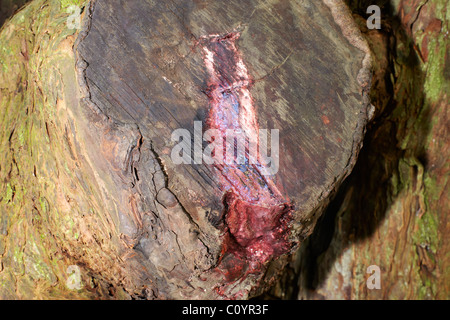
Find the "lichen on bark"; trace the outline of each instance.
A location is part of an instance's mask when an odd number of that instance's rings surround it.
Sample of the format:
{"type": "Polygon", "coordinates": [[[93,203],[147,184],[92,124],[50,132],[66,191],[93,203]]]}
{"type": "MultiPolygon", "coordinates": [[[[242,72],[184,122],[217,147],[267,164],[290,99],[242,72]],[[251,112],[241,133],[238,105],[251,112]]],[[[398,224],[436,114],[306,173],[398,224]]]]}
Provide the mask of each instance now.
{"type": "Polygon", "coordinates": [[[91,276],[90,270],[82,269],[81,276],[84,290],[71,290],[65,285],[70,275],[67,271],[68,266],[82,262],[73,258],[86,255],[82,251],[89,251],[98,258],[98,267],[103,268],[102,251],[108,252],[107,246],[101,243],[111,235],[89,234],[90,225],[99,223],[95,201],[97,184],[79,168],[85,164],[78,153],[80,146],[78,141],[74,140],[74,125],[71,104],[77,104],[77,80],[74,68],[75,60],[73,45],[79,30],[67,28],[67,19],[71,13],[66,10],[70,3],[85,7],[86,1],[44,1],[36,0],[25,6],[0,30],[0,117],[1,121],[0,168],[0,283],[0,299],[90,298],[109,294],[102,284],[106,281],[91,276]]]}

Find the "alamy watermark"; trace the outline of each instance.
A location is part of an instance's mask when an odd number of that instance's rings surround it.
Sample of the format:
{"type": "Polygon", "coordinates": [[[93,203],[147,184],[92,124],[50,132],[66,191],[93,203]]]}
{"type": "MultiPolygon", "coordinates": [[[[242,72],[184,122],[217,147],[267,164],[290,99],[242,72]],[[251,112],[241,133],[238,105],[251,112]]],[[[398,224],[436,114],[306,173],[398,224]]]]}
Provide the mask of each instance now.
{"type": "Polygon", "coordinates": [[[372,265],[367,268],[366,273],[370,274],[366,282],[366,285],[369,290],[377,289],[377,290],[381,289],[381,270],[379,266],[375,265],[372,265]]]}
{"type": "Polygon", "coordinates": [[[367,9],[366,13],[371,15],[367,20],[367,25],[368,29],[372,30],[373,29],[381,29],[381,10],[379,6],[375,5],[370,5],[367,9]]]}
{"type": "Polygon", "coordinates": [[[194,136],[192,137],[190,130],[180,128],[173,131],[171,138],[176,144],[173,148],[171,154],[171,159],[175,165],[184,164],[232,165],[244,165],[248,164],[257,166],[262,175],[274,175],[278,172],[279,166],[279,129],[274,129],[270,130],[270,144],[269,141],[269,130],[260,128],[258,133],[254,132],[249,132],[239,129],[227,129],[223,131],[216,129],[209,129],[203,132],[202,121],[194,121],[194,136]]]}
{"type": "Polygon", "coordinates": [[[79,290],[82,288],[81,279],[81,272],[79,267],[75,265],[71,265],[67,267],[66,273],[69,275],[66,281],[66,285],[68,289],[73,290],[79,290]]]}
{"type": "Polygon", "coordinates": [[[66,21],[67,27],[70,29],[81,29],[81,8],[75,5],[72,5],[68,7],[66,12],[70,14],[66,21]]]}

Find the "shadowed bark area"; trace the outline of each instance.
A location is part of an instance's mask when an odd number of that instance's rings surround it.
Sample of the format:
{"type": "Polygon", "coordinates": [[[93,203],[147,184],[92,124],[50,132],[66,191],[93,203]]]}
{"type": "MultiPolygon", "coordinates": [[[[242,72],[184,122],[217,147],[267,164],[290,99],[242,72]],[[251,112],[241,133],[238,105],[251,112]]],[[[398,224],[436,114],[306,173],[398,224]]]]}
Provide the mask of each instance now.
{"type": "Polygon", "coordinates": [[[271,290],[270,297],[310,299],[449,299],[449,201],[449,142],[448,137],[449,119],[450,66],[448,33],[449,21],[449,1],[379,1],[383,11],[382,30],[367,30],[365,8],[373,2],[349,1],[361,28],[373,52],[374,77],[371,98],[376,108],[375,119],[368,129],[363,148],[354,170],[331,203],[314,233],[302,246],[279,284],[271,290]],[[369,290],[365,284],[370,275],[366,271],[372,264],[381,268],[381,289],[369,290]]]}
{"type": "Polygon", "coordinates": [[[52,1],[34,0],[4,25],[0,33],[1,90],[0,211],[0,298],[16,298],[215,299],[248,298],[264,291],[273,283],[298,245],[309,236],[333,193],[353,168],[360,149],[366,124],[372,114],[368,94],[370,87],[370,52],[347,8],[339,0],[307,1],[249,1],[245,7],[241,1],[52,1]],[[248,130],[252,140],[261,129],[280,129],[279,171],[263,178],[261,162],[243,165],[175,164],[170,152],[177,143],[170,137],[175,129],[186,129],[190,137],[195,136],[195,120],[210,128],[232,128],[248,130]],[[69,5],[77,5],[83,9],[80,30],[69,29],[69,5]]]}
{"type": "Polygon", "coordinates": [[[0,28],[6,20],[10,17],[26,3],[30,1],[31,0],[0,0],[0,28]]]}

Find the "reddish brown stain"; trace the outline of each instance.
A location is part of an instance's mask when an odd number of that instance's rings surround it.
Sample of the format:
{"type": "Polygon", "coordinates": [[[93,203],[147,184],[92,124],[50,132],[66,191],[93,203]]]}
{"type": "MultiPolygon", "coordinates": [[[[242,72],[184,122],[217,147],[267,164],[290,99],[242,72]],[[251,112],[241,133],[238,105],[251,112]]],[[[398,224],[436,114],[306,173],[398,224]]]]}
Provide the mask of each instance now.
{"type": "Polygon", "coordinates": [[[326,115],[322,115],[321,117],[323,124],[327,125],[330,124],[330,120],[329,119],[326,115]]]}
{"type": "MultiPolygon", "coordinates": [[[[224,164],[215,164],[214,169],[219,181],[221,191],[225,194],[223,199],[225,210],[224,216],[226,229],[217,271],[223,273],[227,282],[233,282],[248,274],[261,272],[263,264],[289,251],[291,247],[289,239],[289,223],[293,210],[293,206],[277,187],[270,177],[262,175],[259,162],[253,165],[249,160],[242,164],[233,162],[224,164]]],[[[253,82],[250,76],[235,43],[239,37],[239,33],[230,33],[222,36],[216,35],[205,37],[202,40],[205,65],[209,75],[207,95],[210,101],[210,108],[206,123],[208,128],[218,130],[224,135],[227,129],[242,130],[251,134],[248,139],[258,139],[259,126],[257,120],[257,114],[253,99],[249,90],[253,82]]],[[[245,153],[247,160],[250,156],[246,148],[245,153]]]]}

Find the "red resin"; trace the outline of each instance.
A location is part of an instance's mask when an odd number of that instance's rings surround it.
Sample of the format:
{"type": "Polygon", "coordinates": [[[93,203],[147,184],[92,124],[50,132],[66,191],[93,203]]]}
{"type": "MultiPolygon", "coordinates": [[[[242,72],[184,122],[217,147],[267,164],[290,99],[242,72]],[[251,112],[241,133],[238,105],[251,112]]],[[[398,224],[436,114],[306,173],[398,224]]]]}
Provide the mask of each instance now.
{"type": "MultiPolygon", "coordinates": [[[[260,171],[261,165],[258,158],[254,162],[246,161],[244,165],[232,161],[222,165],[214,165],[221,189],[225,194],[224,198],[225,212],[224,218],[227,229],[223,243],[222,252],[217,269],[224,274],[228,282],[233,282],[247,274],[258,272],[264,263],[289,251],[291,247],[289,239],[289,222],[293,208],[289,201],[285,198],[270,177],[263,176],[260,171]]],[[[249,88],[252,82],[242,58],[236,47],[235,41],[239,38],[239,33],[235,32],[224,36],[214,35],[202,38],[201,42],[203,49],[205,65],[209,74],[208,89],[207,93],[210,100],[210,109],[206,123],[209,129],[218,129],[224,136],[226,129],[243,130],[250,133],[249,140],[258,141],[259,130],[254,103],[249,88]]],[[[249,158],[248,147],[245,154],[249,158]]]]}

